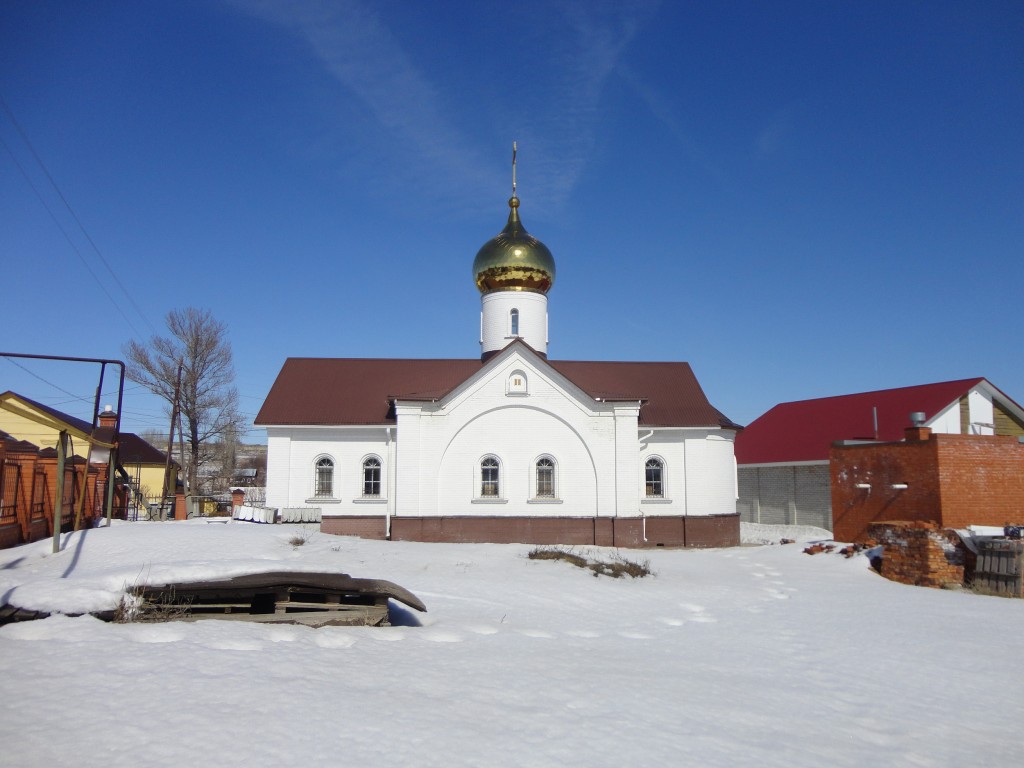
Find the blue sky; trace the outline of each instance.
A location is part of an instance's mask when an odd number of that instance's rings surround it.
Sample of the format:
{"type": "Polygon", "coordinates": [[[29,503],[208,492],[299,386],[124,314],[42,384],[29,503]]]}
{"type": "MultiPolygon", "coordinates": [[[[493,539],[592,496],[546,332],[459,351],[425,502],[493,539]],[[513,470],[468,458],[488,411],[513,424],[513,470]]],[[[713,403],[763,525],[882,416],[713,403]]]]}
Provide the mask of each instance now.
{"type": "MultiPolygon", "coordinates": [[[[167,310],[190,305],[209,308],[229,326],[243,411],[254,416],[286,356],[477,357],[479,298],[470,273],[475,252],[506,222],[512,140],[519,141],[518,185],[523,223],[554,253],[559,275],[549,296],[551,357],[564,359],[689,361],[715,407],[746,424],[778,402],[984,375],[1018,402],[1024,402],[1021,286],[1024,282],[1024,3],[1010,2],[333,2],[4,2],[0,13],[0,237],[5,323],[3,351],[119,359],[126,339],[161,333],[167,310]]],[[[97,370],[90,366],[0,360],[0,385],[88,418],[97,370]]],[[[123,408],[126,430],[166,429],[161,406],[130,383],[123,408]]]]}

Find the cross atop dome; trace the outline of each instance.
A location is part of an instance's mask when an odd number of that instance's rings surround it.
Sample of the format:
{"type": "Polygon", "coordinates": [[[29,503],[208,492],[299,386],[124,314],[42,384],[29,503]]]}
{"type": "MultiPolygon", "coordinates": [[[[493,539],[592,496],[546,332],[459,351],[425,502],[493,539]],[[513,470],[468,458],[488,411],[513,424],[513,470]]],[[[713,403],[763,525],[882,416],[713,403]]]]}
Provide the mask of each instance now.
{"type": "Polygon", "coordinates": [[[553,285],[555,276],[555,263],[550,250],[540,241],[528,233],[523,225],[518,212],[520,201],[516,193],[516,161],[517,147],[514,141],[512,168],[512,196],[508,202],[510,211],[505,228],[480,248],[474,261],[473,272],[476,284],[481,293],[504,290],[537,292],[546,294],[553,285]]]}
{"type": "Polygon", "coordinates": [[[517,195],[516,162],[517,146],[514,141],[512,163],[512,196],[508,202],[510,210],[505,228],[480,248],[473,263],[473,273],[476,285],[481,294],[481,350],[483,360],[503,348],[514,339],[520,338],[541,355],[547,355],[548,338],[547,294],[555,281],[555,262],[550,250],[540,241],[527,232],[519,216],[520,201],[517,195]]]}

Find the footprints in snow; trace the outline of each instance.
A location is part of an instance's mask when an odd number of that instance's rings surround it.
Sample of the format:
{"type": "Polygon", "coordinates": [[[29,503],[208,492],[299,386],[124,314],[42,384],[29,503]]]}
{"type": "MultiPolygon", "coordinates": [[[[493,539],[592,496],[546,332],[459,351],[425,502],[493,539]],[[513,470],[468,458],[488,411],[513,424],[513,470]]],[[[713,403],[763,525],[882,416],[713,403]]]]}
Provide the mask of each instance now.
{"type": "MultiPolygon", "coordinates": [[[[786,586],[786,582],[780,578],[783,574],[761,563],[753,563],[743,562],[742,566],[751,570],[751,576],[761,585],[762,599],[767,601],[778,600],[787,600],[798,590],[786,586]]],[[[756,609],[749,609],[753,612],[761,612],[756,609]]]]}

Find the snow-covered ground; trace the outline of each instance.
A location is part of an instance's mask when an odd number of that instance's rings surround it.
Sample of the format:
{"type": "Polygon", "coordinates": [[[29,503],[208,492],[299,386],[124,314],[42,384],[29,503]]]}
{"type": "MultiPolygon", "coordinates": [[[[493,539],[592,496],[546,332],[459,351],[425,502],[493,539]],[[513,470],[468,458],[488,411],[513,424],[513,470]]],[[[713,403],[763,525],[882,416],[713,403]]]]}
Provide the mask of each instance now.
{"type": "MultiPolygon", "coordinates": [[[[304,545],[292,546],[296,526],[190,523],[125,524],[66,536],[56,556],[49,540],[0,552],[0,602],[69,613],[114,607],[125,585],[156,579],[211,578],[273,568],[328,570],[394,581],[423,598],[430,613],[414,615],[423,626],[315,629],[217,621],[115,625],[92,618],[58,616],[0,628],[0,728],[5,766],[288,766],[292,765],[529,766],[1016,766],[1024,762],[1024,667],[1021,656],[1024,602],[888,583],[870,571],[865,558],[802,554],[799,544],[622,553],[650,561],[656,576],[637,580],[599,578],[566,563],[527,560],[528,546],[371,542],[310,532],[304,545]]],[[[745,540],[776,541],[788,532],[748,529],[745,540]]]]}

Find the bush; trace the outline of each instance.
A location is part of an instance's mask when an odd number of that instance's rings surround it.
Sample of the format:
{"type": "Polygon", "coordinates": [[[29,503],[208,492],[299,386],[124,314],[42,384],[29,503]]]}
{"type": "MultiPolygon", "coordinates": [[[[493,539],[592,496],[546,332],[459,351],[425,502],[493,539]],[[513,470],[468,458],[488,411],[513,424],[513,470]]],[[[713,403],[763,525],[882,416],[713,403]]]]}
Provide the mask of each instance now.
{"type": "Polygon", "coordinates": [[[538,547],[528,552],[528,558],[532,560],[560,560],[580,568],[590,570],[595,577],[603,575],[618,579],[627,576],[634,578],[641,578],[652,574],[649,559],[641,562],[632,561],[617,553],[610,558],[605,560],[589,558],[577,553],[571,549],[567,549],[555,547],[538,547]]]}
{"type": "Polygon", "coordinates": [[[136,593],[142,588],[127,589],[121,598],[112,618],[114,623],[145,623],[162,622],[182,619],[191,615],[191,600],[183,601],[177,601],[173,589],[166,593],[160,593],[155,600],[148,600],[136,593]]]}

